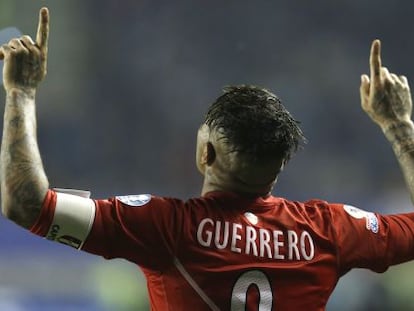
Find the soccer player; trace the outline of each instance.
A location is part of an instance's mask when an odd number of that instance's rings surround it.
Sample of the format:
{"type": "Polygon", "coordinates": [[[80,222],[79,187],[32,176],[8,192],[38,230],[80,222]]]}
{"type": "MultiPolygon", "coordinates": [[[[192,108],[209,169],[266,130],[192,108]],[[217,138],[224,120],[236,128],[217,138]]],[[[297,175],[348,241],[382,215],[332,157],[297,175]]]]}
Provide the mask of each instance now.
{"type": "MultiPolygon", "coordinates": [[[[42,164],[36,138],[35,97],[37,86],[45,76],[48,49],[49,13],[44,7],[40,12],[39,26],[35,43],[27,36],[12,40],[0,48],[0,56],[4,61],[4,86],[7,94],[6,98],[1,156],[1,189],[3,214],[14,222],[36,234],[106,258],[124,258],[139,266],[147,278],[149,296],[153,310],[250,310],[271,311],[323,310],[339,278],[353,268],[366,268],[378,272],[384,272],[388,266],[414,259],[414,213],[387,216],[365,211],[345,204],[334,204],[319,200],[296,202],[270,195],[278,175],[304,138],[298,124],[272,93],[259,87],[247,86],[229,87],[209,108],[205,121],[199,128],[196,157],[197,166],[204,178],[201,196],[187,201],[144,194],[114,197],[109,199],[89,199],[86,192],[50,189],[42,164]]],[[[414,126],[411,120],[412,102],[407,78],[390,73],[381,64],[379,40],[372,42],[370,61],[370,77],[362,75],[360,92],[363,109],[382,130],[389,141],[401,166],[410,193],[414,198],[414,126]]]]}

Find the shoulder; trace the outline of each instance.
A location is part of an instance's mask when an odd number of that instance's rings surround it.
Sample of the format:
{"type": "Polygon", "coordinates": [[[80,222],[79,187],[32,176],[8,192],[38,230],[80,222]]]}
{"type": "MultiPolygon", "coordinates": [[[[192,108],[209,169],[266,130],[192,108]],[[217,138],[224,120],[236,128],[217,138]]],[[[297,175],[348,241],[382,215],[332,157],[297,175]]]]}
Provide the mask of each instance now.
{"type": "Polygon", "coordinates": [[[109,199],[110,202],[116,206],[129,209],[148,208],[163,208],[183,206],[184,205],[184,201],[178,198],[158,196],[153,194],[129,194],[125,195],[117,195],[109,199]]]}
{"type": "Polygon", "coordinates": [[[299,214],[306,215],[309,217],[320,215],[330,214],[332,209],[338,208],[341,204],[331,203],[321,199],[311,199],[303,202],[299,201],[292,201],[287,199],[281,198],[281,204],[286,208],[293,212],[294,211],[299,214]]]}
{"type": "Polygon", "coordinates": [[[171,218],[175,218],[175,215],[181,214],[185,205],[184,201],[180,199],[171,197],[165,197],[152,194],[129,194],[125,195],[117,195],[104,200],[95,200],[96,204],[101,213],[111,215],[113,217],[127,221],[135,221],[138,219],[149,221],[157,221],[167,220],[171,218]]]}
{"type": "Polygon", "coordinates": [[[301,202],[299,201],[291,201],[286,199],[282,199],[282,213],[287,213],[292,221],[296,224],[300,224],[315,232],[319,235],[330,235],[335,212],[339,208],[343,209],[341,204],[331,203],[321,199],[313,199],[301,202]]]}
{"type": "Polygon", "coordinates": [[[119,214],[152,214],[155,218],[167,217],[172,214],[191,217],[191,215],[208,215],[225,210],[230,210],[238,206],[234,200],[223,195],[193,197],[185,200],[179,198],[166,196],[160,196],[153,194],[128,194],[126,195],[117,195],[112,197],[107,200],[97,200],[98,204],[103,206],[110,203],[119,214]]]}

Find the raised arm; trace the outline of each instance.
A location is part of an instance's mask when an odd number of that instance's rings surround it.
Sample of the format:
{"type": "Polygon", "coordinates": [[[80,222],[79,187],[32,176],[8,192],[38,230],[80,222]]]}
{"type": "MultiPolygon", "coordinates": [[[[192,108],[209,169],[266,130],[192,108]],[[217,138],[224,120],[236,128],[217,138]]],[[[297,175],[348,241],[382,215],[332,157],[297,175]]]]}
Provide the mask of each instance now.
{"type": "Polygon", "coordinates": [[[412,103],[410,89],[406,76],[398,76],[388,71],[381,63],[381,45],[379,40],[374,40],[372,44],[370,58],[370,78],[366,75],[361,75],[361,85],[360,90],[362,107],[374,122],[379,125],[388,140],[391,144],[404,176],[413,204],[414,202],[414,125],[411,119],[412,107],[412,103]]]}
{"type": "Polygon", "coordinates": [[[7,44],[0,47],[0,59],[4,59],[3,77],[4,87],[6,91],[6,97],[3,134],[1,148],[0,161],[2,212],[5,216],[22,226],[28,228],[33,224],[38,216],[44,198],[48,188],[48,181],[44,171],[37,142],[36,133],[35,96],[37,87],[46,75],[49,25],[49,11],[45,8],[41,8],[39,16],[39,22],[36,43],[28,36],[24,36],[18,39],[13,39],[7,44]]]}

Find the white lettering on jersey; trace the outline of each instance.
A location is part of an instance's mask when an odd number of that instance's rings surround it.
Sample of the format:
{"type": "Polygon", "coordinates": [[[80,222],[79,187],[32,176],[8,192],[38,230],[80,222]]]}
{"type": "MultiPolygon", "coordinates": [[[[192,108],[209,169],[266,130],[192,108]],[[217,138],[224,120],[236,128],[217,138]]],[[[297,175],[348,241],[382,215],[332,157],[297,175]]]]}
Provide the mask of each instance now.
{"type": "Polygon", "coordinates": [[[223,249],[227,246],[228,242],[229,230],[229,222],[225,222],[224,225],[224,232],[223,241],[224,242],[220,243],[221,222],[219,221],[217,221],[215,237],[215,244],[218,249],[223,249]]]}
{"type": "Polygon", "coordinates": [[[246,244],[245,248],[246,254],[250,254],[252,248],[253,254],[254,256],[258,256],[257,246],[256,244],[257,232],[254,228],[250,226],[246,226],[246,244]]]}
{"type": "Polygon", "coordinates": [[[239,229],[242,229],[242,225],[238,224],[233,224],[232,237],[231,242],[232,240],[231,246],[231,250],[234,252],[241,253],[241,248],[237,247],[237,241],[240,241],[241,239],[241,235],[238,233],[239,229]]]}
{"type": "Polygon", "coordinates": [[[287,235],[288,239],[287,243],[288,247],[288,259],[291,260],[300,260],[299,250],[297,245],[298,241],[298,237],[295,231],[291,230],[288,230],[287,235]],[[295,254],[295,258],[294,256],[295,254]]]}
{"type": "Polygon", "coordinates": [[[307,260],[311,260],[314,256],[314,246],[312,238],[308,231],[304,231],[301,235],[300,239],[301,253],[304,259],[307,260]],[[308,246],[309,253],[308,254],[306,248],[307,244],[308,246]]]}
{"type": "Polygon", "coordinates": [[[283,238],[283,232],[279,230],[275,230],[276,231],[273,231],[274,250],[274,258],[277,259],[281,259],[281,260],[285,259],[285,256],[282,254],[280,254],[280,249],[284,247],[284,242],[279,240],[279,236],[283,238]]]}
{"type": "Polygon", "coordinates": [[[210,227],[214,226],[214,222],[210,219],[208,218],[204,218],[200,223],[198,227],[197,234],[197,239],[201,246],[210,247],[211,245],[212,238],[212,234],[211,230],[204,229],[206,228],[204,227],[208,224],[206,223],[210,224],[209,228],[210,227]],[[204,232],[204,237],[203,235],[204,232]]]}
{"type": "Polygon", "coordinates": [[[267,258],[281,260],[304,260],[308,261],[313,259],[315,255],[315,246],[311,234],[307,231],[302,231],[288,230],[284,232],[280,230],[270,230],[263,228],[256,228],[252,226],[229,222],[215,221],[210,218],[205,218],[200,221],[197,230],[197,240],[200,245],[204,247],[216,249],[224,249],[226,248],[235,253],[240,253],[257,257],[267,258]]]}
{"type": "Polygon", "coordinates": [[[88,236],[92,226],[95,216],[95,211],[96,209],[94,201],[90,199],[76,195],[65,193],[61,193],[57,192],[57,200],[53,220],[48,233],[46,236],[47,239],[59,242],[75,248],[80,249],[88,236]]]}
{"type": "Polygon", "coordinates": [[[268,258],[272,258],[272,254],[269,242],[270,242],[270,236],[269,231],[261,228],[259,231],[260,241],[261,241],[260,246],[260,257],[265,257],[265,250],[268,258]]]}

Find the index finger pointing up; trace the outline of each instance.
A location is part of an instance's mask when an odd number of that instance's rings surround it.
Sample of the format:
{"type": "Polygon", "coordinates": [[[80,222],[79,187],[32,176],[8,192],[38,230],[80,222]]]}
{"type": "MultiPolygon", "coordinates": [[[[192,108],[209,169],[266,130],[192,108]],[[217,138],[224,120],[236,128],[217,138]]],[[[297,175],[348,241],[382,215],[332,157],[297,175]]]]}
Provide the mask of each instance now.
{"type": "Polygon", "coordinates": [[[381,61],[381,45],[380,40],[376,39],[377,40],[374,40],[371,47],[370,60],[371,81],[372,84],[376,84],[376,83],[380,82],[381,66],[382,66],[381,61]]]}
{"type": "Polygon", "coordinates": [[[36,43],[39,47],[43,51],[47,50],[49,31],[49,13],[48,8],[44,7],[40,10],[39,15],[39,21],[36,39],[36,43]]]}

